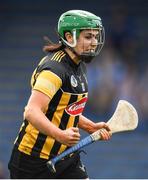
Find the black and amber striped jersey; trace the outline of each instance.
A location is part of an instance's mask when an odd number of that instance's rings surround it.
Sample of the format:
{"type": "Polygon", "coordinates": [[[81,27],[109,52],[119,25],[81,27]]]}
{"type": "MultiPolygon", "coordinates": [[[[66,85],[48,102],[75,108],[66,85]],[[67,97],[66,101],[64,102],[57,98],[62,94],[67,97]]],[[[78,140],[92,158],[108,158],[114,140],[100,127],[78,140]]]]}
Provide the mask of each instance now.
{"type": "MultiPolygon", "coordinates": [[[[86,68],[84,62],[80,62],[78,65],[73,62],[67,53],[63,50],[59,50],[59,51],[49,54],[41,60],[39,64],[35,70],[32,76],[31,81],[32,89],[40,91],[50,97],[51,100],[45,112],[46,117],[55,125],[61,129],[64,130],[71,127],[76,127],[79,121],[79,117],[82,113],[86,103],[88,95],[88,90],[86,74],[86,68]]],[[[24,120],[19,133],[18,137],[16,138],[15,145],[18,149],[20,151],[30,155],[46,159],[48,159],[50,155],[56,155],[64,151],[68,146],[61,144],[54,139],[41,133],[35,128],[26,120],[24,120]]]]}

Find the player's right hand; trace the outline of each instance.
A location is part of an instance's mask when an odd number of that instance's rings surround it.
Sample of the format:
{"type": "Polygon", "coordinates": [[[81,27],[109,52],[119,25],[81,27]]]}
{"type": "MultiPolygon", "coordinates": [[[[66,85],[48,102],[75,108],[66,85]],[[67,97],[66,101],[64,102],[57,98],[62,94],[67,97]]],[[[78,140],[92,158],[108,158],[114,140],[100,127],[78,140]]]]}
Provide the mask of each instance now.
{"type": "Polygon", "coordinates": [[[67,129],[62,131],[61,136],[59,138],[59,142],[63,144],[68,146],[72,146],[78,143],[80,139],[80,136],[79,129],[75,127],[71,127],[67,129]]]}

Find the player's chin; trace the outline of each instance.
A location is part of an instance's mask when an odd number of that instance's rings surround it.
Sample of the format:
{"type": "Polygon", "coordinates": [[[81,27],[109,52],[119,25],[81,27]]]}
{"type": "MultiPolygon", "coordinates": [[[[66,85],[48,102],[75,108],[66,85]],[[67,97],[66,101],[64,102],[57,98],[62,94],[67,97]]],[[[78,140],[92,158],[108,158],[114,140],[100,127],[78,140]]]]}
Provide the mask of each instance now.
{"type": "Polygon", "coordinates": [[[84,56],[86,57],[82,57],[82,61],[88,64],[89,63],[91,63],[94,57],[90,56],[84,56]]]}

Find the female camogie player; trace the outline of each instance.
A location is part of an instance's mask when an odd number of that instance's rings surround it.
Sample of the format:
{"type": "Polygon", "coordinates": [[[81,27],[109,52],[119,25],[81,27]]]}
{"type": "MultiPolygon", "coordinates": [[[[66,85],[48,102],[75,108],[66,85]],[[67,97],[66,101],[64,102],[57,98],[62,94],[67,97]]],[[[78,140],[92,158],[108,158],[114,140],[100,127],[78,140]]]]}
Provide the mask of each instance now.
{"type": "Polygon", "coordinates": [[[60,40],[58,44],[49,44],[43,48],[49,53],[40,61],[31,78],[32,92],[24,111],[24,120],[19,133],[15,141],[10,161],[8,166],[10,171],[10,178],[18,179],[45,178],[82,179],[88,178],[86,170],[84,166],[81,162],[79,152],[76,152],[65,158],[56,164],[56,173],[52,174],[47,167],[46,162],[60,153],[79,142],[80,138],[79,127],[89,133],[92,133],[101,128],[100,132],[102,140],[109,140],[111,136],[109,126],[104,122],[95,123],[82,115],[83,110],[87,101],[88,95],[88,89],[85,63],[91,62],[94,57],[98,55],[104,44],[104,29],[100,17],[97,16],[89,12],[80,10],[70,10],[61,15],[58,22],[58,32],[60,40]]]}

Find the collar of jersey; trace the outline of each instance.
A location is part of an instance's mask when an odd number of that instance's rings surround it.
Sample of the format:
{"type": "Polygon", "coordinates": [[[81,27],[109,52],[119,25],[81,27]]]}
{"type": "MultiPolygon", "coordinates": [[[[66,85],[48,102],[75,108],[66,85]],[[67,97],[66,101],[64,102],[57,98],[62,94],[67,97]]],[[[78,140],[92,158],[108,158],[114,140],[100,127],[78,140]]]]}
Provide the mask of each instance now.
{"type": "Polygon", "coordinates": [[[67,56],[68,58],[69,63],[74,67],[77,68],[80,66],[81,62],[81,60],[79,64],[76,64],[71,58],[68,53],[64,50],[63,50],[67,56]]]}

